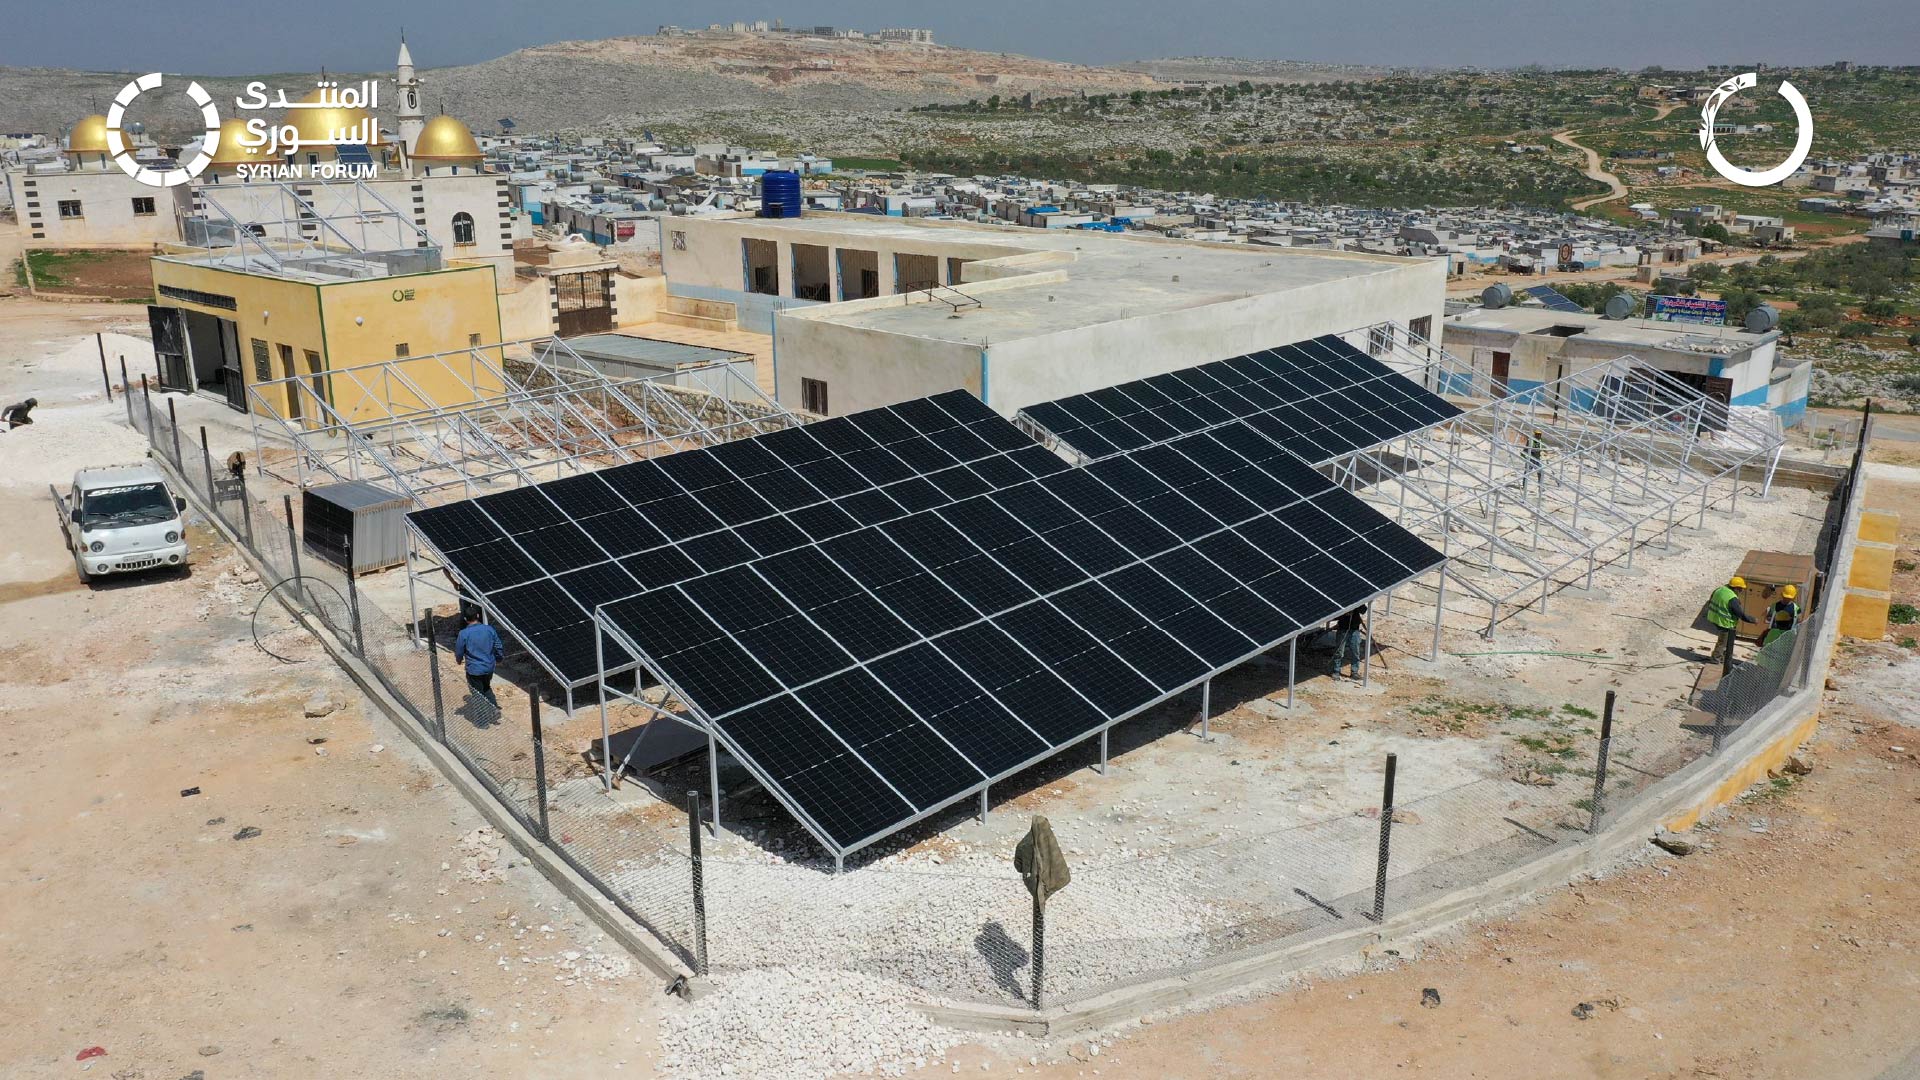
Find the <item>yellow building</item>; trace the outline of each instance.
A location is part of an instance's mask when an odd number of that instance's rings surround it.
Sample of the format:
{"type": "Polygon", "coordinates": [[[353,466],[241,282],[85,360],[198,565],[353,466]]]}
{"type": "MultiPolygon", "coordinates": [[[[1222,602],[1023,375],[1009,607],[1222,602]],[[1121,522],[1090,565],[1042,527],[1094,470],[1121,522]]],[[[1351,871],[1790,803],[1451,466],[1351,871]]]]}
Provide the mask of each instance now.
{"type": "Polygon", "coordinates": [[[157,296],[149,311],[164,386],[171,390],[220,392],[235,409],[268,412],[319,428],[338,421],[326,416],[327,407],[352,424],[373,422],[397,413],[459,405],[500,395],[505,389],[489,372],[498,366],[501,323],[492,267],[484,264],[456,264],[417,272],[356,276],[327,273],[322,265],[270,268],[240,255],[157,255],[151,263],[157,296]],[[493,368],[466,359],[476,351],[492,361],[493,368]],[[380,371],[375,367],[398,359],[407,361],[380,371]],[[370,369],[357,377],[346,373],[358,368],[370,369]]]}

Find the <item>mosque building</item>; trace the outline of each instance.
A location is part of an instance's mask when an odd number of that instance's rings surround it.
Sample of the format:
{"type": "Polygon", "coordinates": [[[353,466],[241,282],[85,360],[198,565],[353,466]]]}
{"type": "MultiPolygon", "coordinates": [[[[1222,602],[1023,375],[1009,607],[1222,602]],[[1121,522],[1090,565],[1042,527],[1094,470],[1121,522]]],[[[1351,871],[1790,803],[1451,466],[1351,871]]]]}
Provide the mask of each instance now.
{"type": "MultiPolygon", "coordinates": [[[[184,187],[158,188],[139,183],[117,165],[107,144],[107,117],[97,114],[83,117],[72,126],[62,144],[61,160],[6,171],[5,183],[22,228],[25,246],[36,249],[93,248],[146,248],[179,240],[179,219],[189,201],[184,187]]],[[[144,155],[154,149],[136,137],[129,152],[144,155]]]]}
{"type": "MultiPolygon", "coordinates": [[[[341,201],[347,196],[325,189],[360,186],[352,195],[377,213],[396,212],[426,234],[423,244],[439,248],[447,259],[491,264],[500,293],[513,289],[512,244],[531,229],[512,214],[505,175],[487,172],[482,149],[466,125],[449,115],[426,116],[420,80],[404,40],[396,63],[393,128],[388,131],[368,109],[320,104],[322,89],[315,87],[273,119],[276,127],[292,127],[302,146],[270,157],[265,146],[250,146],[245,117],[229,116],[221,124],[217,146],[206,168],[189,183],[161,189],[140,183],[121,169],[107,146],[107,117],[91,114],[72,125],[59,160],[8,171],[5,182],[24,227],[26,246],[39,249],[164,247],[184,243],[195,247],[238,230],[278,239],[326,242],[324,213],[280,219],[255,212],[260,204],[287,205],[274,195],[247,196],[237,189],[288,182],[308,202],[341,201]],[[371,132],[371,142],[334,145],[331,133],[359,129],[371,132]]],[[[180,159],[189,161],[200,149],[197,141],[181,149],[180,159]]],[[[142,158],[159,152],[148,143],[142,158]]]]}

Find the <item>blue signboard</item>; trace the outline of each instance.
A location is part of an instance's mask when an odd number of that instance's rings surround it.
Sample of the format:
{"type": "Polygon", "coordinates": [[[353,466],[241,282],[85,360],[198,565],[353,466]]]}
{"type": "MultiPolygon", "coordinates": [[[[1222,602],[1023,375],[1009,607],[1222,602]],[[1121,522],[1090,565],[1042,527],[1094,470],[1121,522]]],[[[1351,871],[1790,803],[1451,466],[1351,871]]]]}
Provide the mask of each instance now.
{"type": "Polygon", "coordinates": [[[1683,296],[1656,296],[1649,297],[1652,320],[1719,325],[1725,325],[1727,306],[1725,301],[1683,296]]]}

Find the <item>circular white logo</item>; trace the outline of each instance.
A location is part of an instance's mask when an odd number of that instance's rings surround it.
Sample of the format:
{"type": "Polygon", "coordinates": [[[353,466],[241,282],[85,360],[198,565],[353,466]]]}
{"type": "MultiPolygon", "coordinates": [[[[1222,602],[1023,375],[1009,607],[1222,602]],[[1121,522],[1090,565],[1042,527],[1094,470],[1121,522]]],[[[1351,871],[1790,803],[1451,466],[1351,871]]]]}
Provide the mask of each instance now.
{"type": "Polygon", "coordinates": [[[1699,137],[1709,163],[1725,178],[1742,186],[1761,187],[1776,184],[1792,175],[1806,159],[1810,151],[1813,135],[1812,117],[1804,96],[1788,81],[1783,80],[1778,91],[1794,109],[1796,124],[1796,143],[1793,151],[1783,163],[1769,170],[1753,171],[1735,166],[1726,159],[1715,143],[1715,121],[1719,108],[1737,92],[1757,86],[1757,73],[1747,72],[1729,79],[1716,88],[1704,103],[1699,137]]]}
{"type": "Polygon", "coordinates": [[[143,166],[135,159],[127,144],[121,127],[127,106],[141,94],[161,86],[164,78],[158,71],[139,77],[122,88],[116,96],[108,113],[106,137],[109,151],[121,170],[141,183],[162,188],[186,183],[206,170],[218,148],[220,136],[220,117],[211,96],[195,81],[187,85],[187,95],[201,109],[205,130],[197,154],[179,168],[158,170],[143,166]]]}

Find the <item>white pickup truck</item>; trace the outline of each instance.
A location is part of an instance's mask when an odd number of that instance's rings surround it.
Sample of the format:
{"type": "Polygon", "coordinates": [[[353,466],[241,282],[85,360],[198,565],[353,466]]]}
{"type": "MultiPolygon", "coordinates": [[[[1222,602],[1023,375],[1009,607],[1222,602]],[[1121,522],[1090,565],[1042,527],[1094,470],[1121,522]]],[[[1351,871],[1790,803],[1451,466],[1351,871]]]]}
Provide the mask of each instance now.
{"type": "Polygon", "coordinates": [[[82,469],[75,474],[67,497],[54,488],[52,493],[80,579],[127,571],[185,567],[189,554],[181,512],[187,507],[184,499],[173,494],[160,470],[148,462],[82,469]]]}

